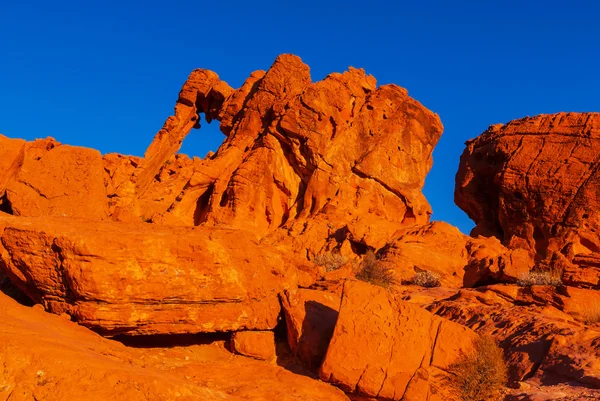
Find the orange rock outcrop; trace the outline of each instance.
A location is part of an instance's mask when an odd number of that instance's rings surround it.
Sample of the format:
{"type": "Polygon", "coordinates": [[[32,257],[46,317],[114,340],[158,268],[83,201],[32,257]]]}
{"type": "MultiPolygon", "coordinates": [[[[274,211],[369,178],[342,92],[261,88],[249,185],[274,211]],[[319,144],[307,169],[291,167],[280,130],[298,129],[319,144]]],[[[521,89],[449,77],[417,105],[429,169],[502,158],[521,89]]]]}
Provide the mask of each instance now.
{"type": "Polygon", "coordinates": [[[600,288],[600,275],[597,268],[600,262],[599,219],[596,206],[600,179],[598,153],[600,146],[600,113],[559,113],[515,120],[505,125],[494,125],[476,139],[469,141],[461,159],[456,179],[455,201],[477,224],[472,235],[498,236],[508,247],[527,249],[537,260],[567,271],[564,277],[567,283],[592,288],[600,288]]]}

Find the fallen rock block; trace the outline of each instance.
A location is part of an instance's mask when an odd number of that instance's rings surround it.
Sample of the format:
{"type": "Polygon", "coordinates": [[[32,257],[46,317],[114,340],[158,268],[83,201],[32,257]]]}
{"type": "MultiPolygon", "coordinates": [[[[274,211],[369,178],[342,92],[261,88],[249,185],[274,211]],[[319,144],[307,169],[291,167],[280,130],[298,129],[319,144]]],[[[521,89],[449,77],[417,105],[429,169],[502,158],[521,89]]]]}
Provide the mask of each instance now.
{"type": "Polygon", "coordinates": [[[320,371],[320,379],[338,386],[347,392],[387,400],[444,400],[444,372],[460,355],[461,351],[465,352],[471,347],[476,334],[468,328],[438,317],[415,305],[397,300],[384,289],[357,281],[347,281],[344,287],[339,315],[331,341],[320,371]]]}
{"type": "Polygon", "coordinates": [[[307,368],[316,370],[320,367],[330,342],[337,319],[340,303],[340,297],[336,294],[330,292],[304,289],[299,289],[295,291],[286,291],[281,298],[286,321],[288,344],[292,352],[307,368]]]}
{"type": "Polygon", "coordinates": [[[232,334],[230,345],[232,351],[238,354],[266,361],[274,362],[276,358],[274,331],[239,331],[232,334]]]}

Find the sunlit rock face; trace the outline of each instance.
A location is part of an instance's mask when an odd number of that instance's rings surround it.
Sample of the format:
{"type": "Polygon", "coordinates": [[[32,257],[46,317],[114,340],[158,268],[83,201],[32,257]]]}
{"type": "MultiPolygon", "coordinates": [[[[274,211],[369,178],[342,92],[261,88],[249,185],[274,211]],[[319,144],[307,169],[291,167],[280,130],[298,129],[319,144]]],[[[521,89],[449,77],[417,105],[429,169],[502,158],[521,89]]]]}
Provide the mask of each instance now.
{"type": "Polygon", "coordinates": [[[596,271],[600,263],[600,214],[597,207],[600,196],[600,163],[598,156],[600,149],[600,113],[559,113],[515,120],[505,125],[494,125],[481,135],[468,143],[462,156],[456,182],[455,201],[477,224],[472,233],[498,237],[509,247],[527,249],[540,261],[566,269],[565,280],[570,283],[599,288],[600,275],[596,271]]]}

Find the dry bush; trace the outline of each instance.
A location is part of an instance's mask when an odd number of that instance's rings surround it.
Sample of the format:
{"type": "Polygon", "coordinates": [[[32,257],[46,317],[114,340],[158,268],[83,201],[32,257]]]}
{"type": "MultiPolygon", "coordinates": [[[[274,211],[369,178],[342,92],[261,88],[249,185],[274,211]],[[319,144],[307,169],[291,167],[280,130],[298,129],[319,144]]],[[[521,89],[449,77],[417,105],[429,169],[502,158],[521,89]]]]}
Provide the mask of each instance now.
{"type": "Polygon", "coordinates": [[[518,286],[527,287],[535,285],[548,285],[557,287],[562,285],[562,275],[557,272],[548,270],[545,271],[540,270],[536,271],[531,271],[527,273],[522,275],[517,282],[518,286]]]}
{"type": "Polygon", "coordinates": [[[328,252],[320,255],[316,255],[313,259],[313,262],[318,265],[325,267],[327,272],[333,271],[338,269],[342,266],[347,262],[346,258],[345,258],[339,253],[328,252]]]}
{"type": "Polygon", "coordinates": [[[600,302],[596,301],[588,301],[581,305],[577,305],[576,309],[573,314],[574,314],[576,319],[582,322],[587,325],[592,325],[600,323],[600,302]]]}
{"type": "Polygon", "coordinates": [[[393,269],[387,267],[379,261],[373,251],[368,251],[365,255],[359,267],[359,270],[356,276],[360,280],[368,282],[372,284],[387,288],[398,283],[393,269]]]}
{"type": "Polygon", "coordinates": [[[477,338],[474,342],[472,351],[462,355],[449,369],[454,376],[450,384],[458,399],[465,401],[492,401],[501,399],[508,378],[507,367],[504,357],[503,351],[492,336],[484,335],[477,338]]]}
{"type": "Polygon", "coordinates": [[[595,324],[600,323],[600,305],[596,304],[595,306],[589,309],[586,309],[582,314],[583,322],[587,325],[591,325],[595,324]]]}
{"type": "Polygon", "coordinates": [[[422,271],[417,273],[407,282],[410,284],[428,288],[437,287],[441,286],[441,281],[439,275],[433,272],[429,271],[422,271]]]}

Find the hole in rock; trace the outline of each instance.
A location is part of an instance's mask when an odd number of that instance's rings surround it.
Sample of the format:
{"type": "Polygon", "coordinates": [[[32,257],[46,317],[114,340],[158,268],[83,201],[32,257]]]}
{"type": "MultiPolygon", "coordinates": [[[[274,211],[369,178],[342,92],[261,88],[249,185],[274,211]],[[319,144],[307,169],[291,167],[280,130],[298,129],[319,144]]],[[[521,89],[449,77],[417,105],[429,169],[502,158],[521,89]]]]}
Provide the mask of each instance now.
{"type": "Polygon", "coordinates": [[[589,214],[587,213],[586,213],[582,215],[583,220],[584,219],[588,219],[589,218],[589,214]]]}
{"type": "Polygon", "coordinates": [[[230,333],[220,332],[215,333],[181,334],[167,334],[145,335],[136,335],[132,336],[123,334],[113,336],[112,339],[120,342],[128,347],[139,348],[167,348],[188,346],[197,345],[205,345],[221,341],[229,342],[230,337],[230,333]]]}
{"type": "Polygon", "coordinates": [[[523,195],[522,193],[517,191],[518,192],[514,192],[514,194],[513,194],[515,198],[519,200],[523,200],[523,195]]]}
{"type": "Polygon", "coordinates": [[[215,152],[221,145],[226,137],[220,130],[220,123],[217,121],[213,123],[207,123],[204,114],[201,114],[200,119],[200,123],[201,127],[199,131],[200,132],[192,130],[184,139],[179,153],[185,154],[192,158],[193,156],[197,156],[203,158],[210,152],[215,152]]]}
{"type": "Polygon", "coordinates": [[[0,212],[6,213],[12,215],[14,214],[11,203],[10,203],[6,194],[4,196],[0,197],[0,212]]]}

